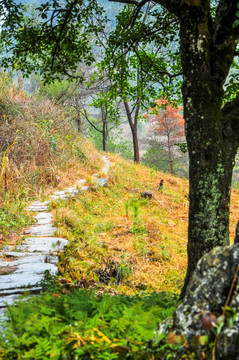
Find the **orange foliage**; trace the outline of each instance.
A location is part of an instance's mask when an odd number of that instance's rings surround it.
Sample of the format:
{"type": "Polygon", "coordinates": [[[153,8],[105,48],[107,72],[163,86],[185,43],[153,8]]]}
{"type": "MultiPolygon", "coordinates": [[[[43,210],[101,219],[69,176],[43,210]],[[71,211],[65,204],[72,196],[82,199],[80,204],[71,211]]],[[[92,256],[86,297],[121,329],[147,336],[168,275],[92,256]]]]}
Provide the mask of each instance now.
{"type": "Polygon", "coordinates": [[[173,107],[167,100],[163,99],[155,99],[156,106],[150,110],[149,114],[144,116],[149,119],[151,124],[152,129],[151,130],[157,135],[166,137],[166,148],[167,148],[170,167],[170,170],[172,174],[174,173],[173,168],[173,146],[180,141],[183,136],[184,138],[184,120],[183,116],[180,112],[182,109],[182,107],[173,107]]]}
{"type": "Polygon", "coordinates": [[[155,101],[156,105],[153,109],[150,109],[150,123],[152,124],[152,128],[155,134],[162,135],[166,135],[168,139],[171,146],[175,144],[179,139],[184,136],[184,120],[183,115],[179,112],[182,111],[182,107],[178,107],[176,108],[169,104],[167,100],[163,99],[158,99],[155,101]]]}

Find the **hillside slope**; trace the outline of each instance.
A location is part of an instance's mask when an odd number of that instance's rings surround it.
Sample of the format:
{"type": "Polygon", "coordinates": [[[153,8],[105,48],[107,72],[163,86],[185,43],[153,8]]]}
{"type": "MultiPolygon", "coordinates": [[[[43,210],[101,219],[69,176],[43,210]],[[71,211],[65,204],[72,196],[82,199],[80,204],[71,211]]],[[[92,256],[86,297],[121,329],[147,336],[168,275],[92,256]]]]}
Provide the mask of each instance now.
{"type": "MultiPolygon", "coordinates": [[[[119,293],[133,293],[144,290],[155,290],[180,292],[187,263],[186,249],[187,239],[188,203],[188,181],[127,161],[116,155],[108,154],[112,164],[109,175],[108,188],[95,188],[91,176],[94,172],[100,172],[102,165],[101,156],[91,143],[77,133],[74,123],[74,117],[68,109],[57,106],[51,101],[30,97],[14,87],[2,85],[0,95],[0,110],[1,114],[0,133],[0,153],[2,160],[0,179],[0,249],[9,243],[20,242],[22,228],[33,221],[30,213],[25,210],[27,202],[37,198],[43,198],[54,191],[75,184],[77,179],[85,178],[93,191],[80,193],[74,198],[68,201],[53,202],[51,206],[55,213],[55,221],[59,229],[58,235],[65,237],[71,241],[71,245],[59,268],[65,281],[85,287],[96,287],[119,293]],[[140,194],[146,191],[152,192],[152,199],[143,198],[140,194]],[[161,179],[165,182],[162,190],[158,189],[161,179]]],[[[231,242],[233,240],[235,228],[238,219],[239,191],[232,189],[230,229],[231,242]]]]}
{"type": "MultiPolygon", "coordinates": [[[[112,163],[107,188],[93,187],[88,193],[81,193],[74,199],[51,204],[55,211],[55,217],[56,225],[60,228],[58,235],[70,239],[71,245],[60,269],[64,280],[84,287],[106,289],[111,292],[131,294],[142,290],[171,291],[179,294],[182,285],[187,263],[186,249],[187,239],[188,204],[188,181],[163,173],[153,171],[147,167],[129,162],[116,155],[109,155],[112,163]],[[147,190],[153,193],[152,199],[143,198],[141,194],[147,190]],[[158,190],[159,184],[163,178],[164,182],[163,189],[158,190]]],[[[230,231],[232,241],[238,214],[239,190],[232,190],[231,220],[230,231]]],[[[92,179],[88,178],[89,185],[92,179]]]]}

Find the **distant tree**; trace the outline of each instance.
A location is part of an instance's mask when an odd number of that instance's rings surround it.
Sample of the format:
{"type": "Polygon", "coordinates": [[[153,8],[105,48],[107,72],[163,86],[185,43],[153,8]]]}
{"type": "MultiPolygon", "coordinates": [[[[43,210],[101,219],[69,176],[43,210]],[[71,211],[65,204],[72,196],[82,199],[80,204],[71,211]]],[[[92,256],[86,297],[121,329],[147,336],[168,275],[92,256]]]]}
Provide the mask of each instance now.
{"type": "Polygon", "coordinates": [[[148,12],[145,13],[142,22],[135,19],[135,23],[136,27],[143,27],[150,35],[152,42],[150,46],[144,36],[140,36],[129,28],[130,19],[132,19],[134,12],[131,6],[125,6],[117,17],[115,30],[110,34],[105,51],[105,55],[100,67],[101,71],[108,72],[108,77],[111,83],[110,96],[111,100],[120,99],[124,107],[125,112],[132,135],[134,155],[134,160],[137,164],[140,160],[139,152],[138,129],[138,125],[143,111],[147,109],[157,94],[167,87],[171,87],[171,74],[172,66],[175,71],[179,67],[178,60],[179,56],[171,53],[171,66],[165,66],[162,60],[167,49],[170,51],[172,35],[176,33],[177,25],[171,16],[166,16],[164,20],[167,24],[164,31],[162,26],[160,35],[158,35],[159,29],[152,29],[150,23],[151,19],[148,16],[148,12]],[[127,32],[122,32],[123,28],[127,28],[127,32]],[[172,32],[167,32],[169,27],[172,32]]]}
{"type": "Polygon", "coordinates": [[[80,113],[85,120],[92,126],[94,130],[102,134],[102,147],[103,151],[107,151],[107,143],[110,131],[114,129],[115,127],[119,125],[119,114],[118,107],[108,99],[107,94],[102,91],[98,98],[94,98],[91,105],[98,111],[97,119],[93,119],[92,117],[82,104],[81,107],[80,113]]]}
{"type": "MultiPolygon", "coordinates": [[[[183,115],[179,112],[183,109],[180,107],[177,108],[170,104],[164,99],[159,99],[155,101],[156,105],[154,108],[150,109],[149,113],[144,116],[150,120],[151,128],[155,135],[162,137],[166,137],[166,146],[168,157],[169,164],[171,173],[174,173],[173,161],[174,155],[174,148],[176,143],[180,142],[180,141],[184,135],[184,120],[183,115]]],[[[160,142],[165,142],[164,140],[160,142]]]]}

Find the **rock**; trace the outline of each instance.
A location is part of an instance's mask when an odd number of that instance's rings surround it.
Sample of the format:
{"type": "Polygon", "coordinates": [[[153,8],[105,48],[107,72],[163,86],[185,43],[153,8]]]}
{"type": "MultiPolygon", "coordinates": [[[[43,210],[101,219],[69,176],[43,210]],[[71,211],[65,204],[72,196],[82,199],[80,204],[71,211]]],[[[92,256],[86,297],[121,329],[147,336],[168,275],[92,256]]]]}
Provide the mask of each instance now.
{"type": "Polygon", "coordinates": [[[164,181],[162,178],[161,181],[160,181],[158,190],[161,191],[163,190],[164,182],[164,181]]]}
{"type": "MultiPolygon", "coordinates": [[[[181,305],[177,309],[174,320],[174,323],[172,331],[185,336],[191,346],[193,346],[193,340],[195,336],[205,335],[211,338],[215,338],[215,324],[219,319],[222,314],[222,310],[225,305],[235,274],[239,265],[239,244],[234,246],[217,247],[200,259],[194,274],[188,286],[185,297],[181,305]]],[[[235,318],[230,327],[226,319],[217,341],[217,359],[230,360],[239,358],[239,285],[238,280],[239,274],[237,274],[237,283],[233,291],[229,305],[236,313],[235,318]]]]}
{"type": "Polygon", "coordinates": [[[108,187],[108,179],[104,178],[99,178],[95,179],[96,186],[97,185],[103,187],[108,187]]]}
{"type": "Polygon", "coordinates": [[[147,191],[143,193],[141,193],[141,197],[148,199],[152,199],[152,193],[147,191]]]}

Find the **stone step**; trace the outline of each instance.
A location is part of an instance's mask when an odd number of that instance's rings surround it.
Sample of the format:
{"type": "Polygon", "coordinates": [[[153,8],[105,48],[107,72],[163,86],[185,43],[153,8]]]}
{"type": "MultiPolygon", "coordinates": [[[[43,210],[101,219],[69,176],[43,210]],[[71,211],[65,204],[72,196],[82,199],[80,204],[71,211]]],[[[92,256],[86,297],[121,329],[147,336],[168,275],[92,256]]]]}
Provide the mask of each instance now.
{"type": "Polygon", "coordinates": [[[53,218],[51,213],[47,212],[41,212],[37,214],[33,217],[35,218],[37,222],[36,224],[39,225],[46,225],[52,223],[53,218]]]}
{"type": "Polygon", "coordinates": [[[25,230],[23,234],[25,234],[37,236],[53,236],[57,228],[55,227],[51,224],[38,224],[40,225],[35,225],[30,228],[25,230]]]}
{"type": "Polygon", "coordinates": [[[17,288],[4,290],[0,290],[0,298],[3,297],[3,298],[12,295],[20,295],[28,293],[37,293],[41,291],[43,289],[40,287],[33,287],[29,288],[17,288]]]}
{"type": "Polygon", "coordinates": [[[41,252],[45,254],[46,254],[58,251],[62,251],[67,244],[68,244],[68,240],[62,238],[56,237],[28,237],[30,238],[26,238],[23,244],[19,246],[19,250],[21,251],[36,252],[41,252]]]}

